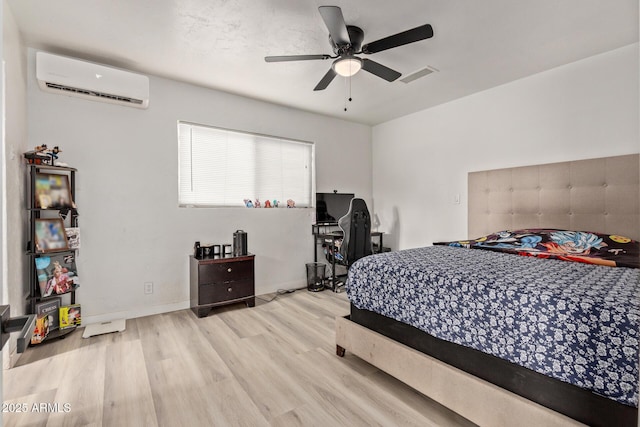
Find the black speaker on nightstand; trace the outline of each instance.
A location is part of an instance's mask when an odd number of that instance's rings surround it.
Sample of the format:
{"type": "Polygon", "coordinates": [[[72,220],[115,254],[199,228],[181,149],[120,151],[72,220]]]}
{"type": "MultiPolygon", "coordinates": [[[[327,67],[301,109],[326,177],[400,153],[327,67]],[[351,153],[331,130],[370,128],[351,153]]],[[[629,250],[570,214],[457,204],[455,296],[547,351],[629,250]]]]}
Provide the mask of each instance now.
{"type": "Polygon", "coordinates": [[[242,230],[237,230],[233,235],[233,256],[243,256],[248,254],[247,237],[247,233],[242,230]]]}

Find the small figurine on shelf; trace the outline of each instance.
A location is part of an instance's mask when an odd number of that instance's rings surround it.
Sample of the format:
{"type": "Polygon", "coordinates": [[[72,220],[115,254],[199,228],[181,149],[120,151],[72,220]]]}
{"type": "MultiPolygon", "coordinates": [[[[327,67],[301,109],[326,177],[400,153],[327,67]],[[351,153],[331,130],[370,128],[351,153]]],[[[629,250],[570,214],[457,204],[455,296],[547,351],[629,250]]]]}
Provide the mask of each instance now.
{"type": "Polygon", "coordinates": [[[272,205],[274,208],[278,208],[279,206],[279,201],[275,199],[272,201],[272,205]]]}
{"type": "Polygon", "coordinates": [[[32,151],[24,152],[24,156],[28,163],[33,164],[46,164],[50,161],[50,157],[46,155],[47,145],[43,144],[35,147],[32,151]]]}
{"type": "Polygon", "coordinates": [[[54,146],[54,148],[46,151],[47,155],[51,158],[51,165],[53,166],[55,162],[58,158],[58,153],[62,152],[62,150],[60,150],[58,146],[54,146]]]}
{"type": "Polygon", "coordinates": [[[257,197],[254,203],[254,207],[256,208],[260,208],[261,207],[261,203],[257,197]]]}
{"type": "Polygon", "coordinates": [[[253,202],[249,199],[244,199],[245,206],[248,208],[253,208],[253,202]]]}
{"type": "Polygon", "coordinates": [[[295,208],[295,201],[291,199],[288,199],[287,202],[287,208],[295,208]]]}
{"type": "Polygon", "coordinates": [[[272,206],[270,200],[266,199],[268,200],[265,201],[264,208],[271,208],[272,206]]]}

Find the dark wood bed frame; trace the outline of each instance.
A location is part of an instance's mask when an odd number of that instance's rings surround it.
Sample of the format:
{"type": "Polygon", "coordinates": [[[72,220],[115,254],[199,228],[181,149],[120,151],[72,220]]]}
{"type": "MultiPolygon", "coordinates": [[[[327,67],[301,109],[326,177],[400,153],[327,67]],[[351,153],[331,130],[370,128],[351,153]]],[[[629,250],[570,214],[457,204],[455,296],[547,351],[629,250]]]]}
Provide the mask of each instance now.
{"type": "MultiPolygon", "coordinates": [[[[564,382],[554,379],[488,354],[434,337],[414,327],[367,310],[361,310],[352,305],[350,320],[367,328],[470,374],[583,423],[593,426],[601,426],[638,427],[638,408],[631,407],[564,382]]],[[[342,357],[345,353],[345,349],[337,345],[337,354],[342,357]]]]}

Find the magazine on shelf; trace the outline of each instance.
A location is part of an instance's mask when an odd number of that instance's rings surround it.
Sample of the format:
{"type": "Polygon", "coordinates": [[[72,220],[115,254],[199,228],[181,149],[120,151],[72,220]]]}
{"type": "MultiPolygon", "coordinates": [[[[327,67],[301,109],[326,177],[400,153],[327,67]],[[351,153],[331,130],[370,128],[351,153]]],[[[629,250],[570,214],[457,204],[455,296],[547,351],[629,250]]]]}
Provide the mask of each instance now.
{"type": "Polygon", "coordinates": [[[33,334],[31,338],[31,344],[39,344],[44,341],[48,334],[50,330],[49,323],[49,316],[45,314],[36,318],[35,326],[33,334]]]}
{"type": "Polygon", "coordinates": [[[67,227],[66,226],[65,231],[67,237],[69,249],[79,249],[80,247],[80,228],[78,227],[67,227]]]}
{"type": "Polygon", "coordinates": [[[47,315],[48,317],[49,330],[51,331],[55,330],[59,328],[59,311],[61,304],[61,298],[52,298],[45,301],[41,302],[35,304],[35,311],[37,318],[47,315]]]}
{"type": "Polygon", "coordinates": [[[40,290],[41,297],[47,297],[53,295],[66,293],[78,287],[79,283],[75,261],[75,254],[65,253],[63,254],[57,254],[49,256],[40,256],[35,258],[35,264],[37,272],[37,278],[40,290]]]}
{"type": "Polygon", "coordinates": [[[81,324],[81,308],[80,304],[73,304],[69,305],[60,307],[59,314],[60,329],[64,329],[82,325],[81,324]]]}

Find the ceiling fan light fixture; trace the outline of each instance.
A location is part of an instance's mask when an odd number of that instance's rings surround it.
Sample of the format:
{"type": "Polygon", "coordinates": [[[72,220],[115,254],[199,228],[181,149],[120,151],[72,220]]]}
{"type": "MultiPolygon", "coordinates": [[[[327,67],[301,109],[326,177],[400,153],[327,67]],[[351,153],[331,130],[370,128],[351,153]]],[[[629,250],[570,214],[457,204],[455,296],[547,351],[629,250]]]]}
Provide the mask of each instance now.
{"type": "Polygon", "coordinates": [[[332,65],[333,70],[339,75],[345,77],[349,77],[355,75],[362,67],[362,60],[359,58],[351,56],[344,56],[344,57],[337,59],[332,65]]]}
{"type": "Polygon", "coordinates": [[[363,54],[367,55],[388,50],[433,37],[433,30],[431,25],[427,24],[408,30],[362,45],[364,38],[364,33],[361,28],[345,23],[341,8],[337,6],[320,6],[318,9],[326,27],[329,32],[329,41],[335,56],[326,54],[300,55],[270,56],[265,57],[265,62],[274,62],[335,59],[330,68],[313,90],[318,91],[326,89],[336,76],[351,77],[363,69],[367,72],[390,82],[397,80],[402,74],[370,59],[361,59],[353,55],[363,54]]]}

